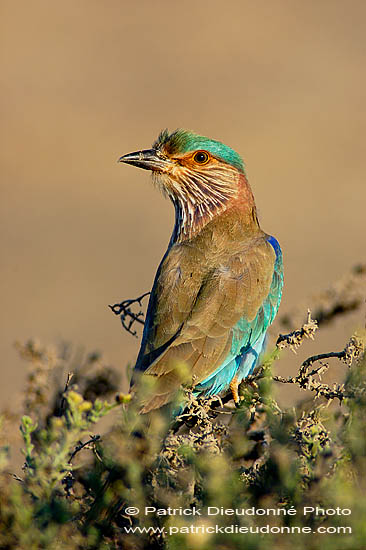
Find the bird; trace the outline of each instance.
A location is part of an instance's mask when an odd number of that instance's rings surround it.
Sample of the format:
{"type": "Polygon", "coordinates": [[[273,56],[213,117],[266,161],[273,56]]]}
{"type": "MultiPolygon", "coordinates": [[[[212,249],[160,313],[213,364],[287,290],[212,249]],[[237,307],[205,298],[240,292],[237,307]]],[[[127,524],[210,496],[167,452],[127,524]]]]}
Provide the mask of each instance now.
{"type": "Polygon", "coordinates": [[[244,163],[240,155],[222,142],[182,129],[170,132],[166,129],[161,132],[151,148],[130,153],[120,157],[119,162],[152,171],[153,183],[172,201],[175,211],[175,223],[167,249],[157,270],[149,299],[142,339],[131,382],[131,389],[135,388],[139,376],[153,376],[155,381],[153,393],[147,396],[142,404],[141,413],[147,413],[170,403],[180,388],[182,379],[176,366],[184,363],[189,375],[188,379],[195,396],[209,397],[218,396],[229,389],[236,405],[240,407],[239,383],[252,373],[265,346],[267,330],[276,316],[281,300],[283,285],[283,262],[281,248],[276,238],[264,232],[260,226],[253,194],[247,178],[244,163]]]}

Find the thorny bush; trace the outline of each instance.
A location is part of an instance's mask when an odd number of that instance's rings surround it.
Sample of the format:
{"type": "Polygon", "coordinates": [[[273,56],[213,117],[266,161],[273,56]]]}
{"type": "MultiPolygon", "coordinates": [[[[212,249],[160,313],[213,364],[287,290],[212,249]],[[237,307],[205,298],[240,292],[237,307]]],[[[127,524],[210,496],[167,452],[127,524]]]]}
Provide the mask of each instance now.
{"type": "MultiPolygon", "coordinates": [[[[300,314],[295,310],[282,319],[282,327],[293,329],[291,333],[279,336],[274,350],[265,357],[256,372],[240,386],[241,406],[236,409],[229,397],[196,400],[189,388],[185,388],[186,409],[175,419],[171,413],[177,404],[145,417],[138,414],[138,404],[127,395],[118,392],[120,382],[117,370],[105,365],[97,353],[82,358],[65,347],[56,351],[32,341],[18,346],[20,354],[30,365],[20,428],[23,439],[24,466],[21,473],[15,474],[10,447],[6,442],[19,419],[5,411],[2,418],[2,444],[0,448],[0,547],[5,550],[68,549],[170,549],[174,550],[247,548],[251,550],[284,549],[360,550],[366,548],[366,361],[364,351],[364,329],[353,335],[334,352],[311,356],[294,368],[295,375],[286,378],[280,375],[282,348],[297,349],[305,338],[313,338],[318,327],[363,306],[365,293],[365,266],[358,266],[350,275],[335,285],[312,304],[313,320],[310,311],[300,329],[293,325],[300,314]],[[273,395],[273,384],[288,384],[302,389],[304,398],[293,407],[287,408],[276,402],[273,395]],[[328,358],[335,358],[344,364],[343,382],[327,385],[321,377],[329,367],[328,358]],[[110,421],[102,435],[95,432],[99,420],[106,416],[110,421]],[[327,510],[350,510],[348,515],[315,513],[316,507],[327,510]],[[144,513],[146,509],[176,509],[176,514],[144,513]],[[211,510],[232,509],[233,513],[208,515],[208,506],[211,510]],[[179,510],[198,510],[201,515],[181,515],[179,510]],[[250,512],[278,509],[278,515],[250,512]],[[139,508],[140,514],[129,513],[128,507],[139,508]],[[320,527],[330,530],[326,535],[319,532],[320,527]],[[304,506],[315,511],[304,514],[304,506]]],[[[144,316],[131,310],[135,301],[140,307],[142,298],[125,301],[111,308],[133,334],[133,316],[140,324],[144,316]]],[[[150,380],[142,382],[141,392],[153,391],[150,380]]]]}

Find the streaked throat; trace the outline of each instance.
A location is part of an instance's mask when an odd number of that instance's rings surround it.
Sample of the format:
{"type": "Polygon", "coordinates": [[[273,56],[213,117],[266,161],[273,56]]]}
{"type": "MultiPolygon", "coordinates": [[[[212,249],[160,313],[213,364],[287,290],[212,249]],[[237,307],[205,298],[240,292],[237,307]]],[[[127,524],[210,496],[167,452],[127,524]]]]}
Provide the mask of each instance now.
{"type": "Polygon", "coordinates": [[[154,174],[154,180],[163,192],[173,202],[175,209],[175,225],[172,237],[172,242],[179,242],[190,239],[202,230],[211,220],[225,211],[231,201],[237,197],[239,175],[237,171],[230,167],[218,167],[214,170],[202,172],[187,170],[179,178],[173,178],[167,174],[154,174]]]}

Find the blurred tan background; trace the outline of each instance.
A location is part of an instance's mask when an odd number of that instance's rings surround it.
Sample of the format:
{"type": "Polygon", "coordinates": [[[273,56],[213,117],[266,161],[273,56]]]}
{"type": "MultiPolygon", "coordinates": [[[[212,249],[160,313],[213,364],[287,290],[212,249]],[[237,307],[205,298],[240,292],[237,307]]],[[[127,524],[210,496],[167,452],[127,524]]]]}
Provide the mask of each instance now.
{"type": "MultiPolygon", "coordinates": [[[[88,350],[101,349],[112,364],[122,369],[136,357],[139,341],[125,333],[106,305],[149,291],[159,261],[167,245],[173,223],[173,207],[152,187],[148,173],[116,162],[120,155],[149,146],[162,128],[189,128],[227,143],[243,155],[259,209],[263,229],[278,237],[284,252],[286,275],[282,312],[333,282],[354,264],[364,260],[365,209],[366,55],[366,2],[341,0],[194,1],[176,2],[166,1],[80,0],[16,2],[4,0],[0,3],[1,83],[0,89],[2,130],[1,157],[1,373],[0,402],[10,404],[24,383],[27,366],[18,359],[13,343],[35,336],[45,343],[69,341],[88,350]]],[[[351,331],[363,322],[362,311],[325,330],[312,347],[306,344],[304,353],[326,351],[345,343],[351,331]]]]}

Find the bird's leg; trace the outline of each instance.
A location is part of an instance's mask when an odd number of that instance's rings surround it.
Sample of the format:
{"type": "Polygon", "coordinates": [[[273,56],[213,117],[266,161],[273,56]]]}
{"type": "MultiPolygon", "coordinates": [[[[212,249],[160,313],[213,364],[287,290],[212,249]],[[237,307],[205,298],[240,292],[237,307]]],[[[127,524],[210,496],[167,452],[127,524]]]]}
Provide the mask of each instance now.
{"type": "Polygon", "coordinates": [[[238,389],[239,384],[237,376],[235,375],[230,383],[230,385],[229,386],[232,393],[233,399],[237,408],[240,404],[240,400],[239,396],[238,389]]]}

